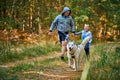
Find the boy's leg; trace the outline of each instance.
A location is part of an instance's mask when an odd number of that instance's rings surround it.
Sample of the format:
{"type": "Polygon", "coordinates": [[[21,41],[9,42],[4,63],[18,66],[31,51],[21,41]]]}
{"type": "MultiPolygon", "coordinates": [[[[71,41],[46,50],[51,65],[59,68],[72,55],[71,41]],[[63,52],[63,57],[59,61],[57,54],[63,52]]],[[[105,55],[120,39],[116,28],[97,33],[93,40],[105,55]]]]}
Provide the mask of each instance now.
{"type": "Polygon", "coordinates": [[[89,60],[89,54],[90,56],[89,49],[90,48],[84,48],[85,50],[86,55],[89,60]]]}
{"type": "Polygon", "coordinates": [[[85,52],[88,57],[89,54],[89,48],[84,48],[85,52]]]}

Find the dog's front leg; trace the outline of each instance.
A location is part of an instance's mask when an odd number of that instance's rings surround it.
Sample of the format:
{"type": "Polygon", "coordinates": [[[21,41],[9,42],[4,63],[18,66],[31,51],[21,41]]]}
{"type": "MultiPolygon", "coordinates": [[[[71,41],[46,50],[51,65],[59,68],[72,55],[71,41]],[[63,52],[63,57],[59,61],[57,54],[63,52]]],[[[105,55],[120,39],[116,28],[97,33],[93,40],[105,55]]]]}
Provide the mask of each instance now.
{"type": "Polygon", "coordinates": [[[76,57],[75,60],[75,71],[78,71],[79,64],[78,57],[76,57]]]}
{"type": "Polygon", "coordinates": [[[75,66],[75,59],[73,59],[73,69],[77,68],[75,66]]]}
{"type": "Polygon", "coordinates": [[[75,60],[74,66],[75,64],[75,69],[73,70],[77,71],[77,59],[75,57],[74,61],[75,60]]]}
{"type": "Polygon", "coordinates": [[[69,52],[67,52],[68,60],[68,65],[70,68],[71,65],[70,56],[69,52]]]}

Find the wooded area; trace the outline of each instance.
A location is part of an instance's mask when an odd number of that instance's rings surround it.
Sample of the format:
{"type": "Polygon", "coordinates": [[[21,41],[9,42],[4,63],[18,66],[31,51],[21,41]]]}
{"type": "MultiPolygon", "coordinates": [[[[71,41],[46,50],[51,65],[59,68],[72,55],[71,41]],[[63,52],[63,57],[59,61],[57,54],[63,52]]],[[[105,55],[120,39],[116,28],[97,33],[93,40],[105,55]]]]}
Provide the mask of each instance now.
{"type": "MultiPolygon", "coordinates": [[[[119,80],[120,78],[120,0],[0,0],[0,80],[119,80]],[[89,61],[85,54],[81,55],[79,71],[73,71],[73,69],[69,67],[68,67],[67,63],[68,59],[67,54],[65,56],[65,60],[61,60],[60,56],[61,54],[61,46],[58,44],[56,44],[58,40],[57,33],[58,32],[53,30],[52,35],[48,35],[49,29],[52,22],[56,16],[60,14],[64,7],[66,7],[66,6],[70,8],[72,13],[71,14],[72,17],[74,21],[76,32],[81,30],[84,28],[84,24],[90,24],[90,30],[93,36],[92,40],[93,39],[92,43],[90,47],[90,54],[89,61]]],[[[75,41],[75,44],[78,44],[79,49],[80,39],[81,41],[80,36],[72,36],[70,35],[69,39],[75,41]]]]}
{"type": "Polygon", "coordinates": [[[84,23],[89,23],[93,36],[94,39],[100,40],[104,40],[115,41],[120,39],[120,1],[118,0],[0,0],[0,32],[3,33],[5,33],[1,31],[8,31],[8,33],[9,33],[17,29],[17,32],[21,32],[36,33],[38,34],[43,32],[47,30],[48,31],[51,24],[54,18],[59,14],[60,14],[63,8],[63,7],[67,6],[71,9],[72,13],[72,16],[74,20],[76,30],[82,30],[83,28],[84,23]]]}

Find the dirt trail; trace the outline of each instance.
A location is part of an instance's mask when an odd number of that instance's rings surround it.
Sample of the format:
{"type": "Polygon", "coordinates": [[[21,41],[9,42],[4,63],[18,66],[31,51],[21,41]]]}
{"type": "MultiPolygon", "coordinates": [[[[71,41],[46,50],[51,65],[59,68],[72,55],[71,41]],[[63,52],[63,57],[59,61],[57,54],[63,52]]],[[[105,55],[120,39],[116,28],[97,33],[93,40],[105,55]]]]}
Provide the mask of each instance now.
{"type": "MultiPolygon", "coordinates": [[[[81,65],[79,71],[75,71],[72,69],[68,67],[66,62],[61,61],[60,64],[60,66],[59,67],[55,67],[54,69],[45,68],[45,72],[44,70],[43,72],[38,70],[30,71],[22,72],[23,75],[30,76],[34,76],[35,79],[37,74],[38,75],[41,77],[39,79],[39,77],[35,80],[72,80],[70,79],[75,80],[73,79],[77,80],[75,79],[80,79],[81,75],[83,71],[84,67],[85,66],[81,65]]],[[[44,56],[46,55],[38,57],[29,59],[22,60],[14,62],[8,63],[1,65],[2,67],[6,67],[6,68],[10,67],[14,67],[20,64],[27,63],[35,62],[36,61],[40,61],[52,58],[59,57],[60,57],[61,53],[55,52],[51,54],[44,56]]],[[[56,66],[59,62],[56,62],[58,63],[55,63],[56,66]]],[[[20,75],[20,80],[21,80],[22,75],[21,77],[20,75]]],[[[33,80],[31,79],[26,79],[29,80],[33,80]]]]}
{"type": "Polygon", "coordinates": [[[43,71],[30,71],[22,73],[25,75],[29,75],[33,76],[33,74],[41,76],[39,77],[41,78],[36,80],[80,80],[81,75],[83,71],[84,66],[81,66],[79,69],[79,71],[75,71],[72,69],[66,66],[68,65],[65,63],[61,63],[61,64],[58,68],[58,66],[53,69],[54,68],[50,69],[52,68],[45,68],[45,70],[43,71]]]}
{"type": "Polygon", "coordinates": [[[82,70],[77,71],[73,71],[72,69],[67,67],[63,64],[59,69],[48,69],[43,72],[42,71],[38,72],[40,71],[34,71],[24,72],[24,75],[34,75],[32,74],[40,75],[40,79],[37,80],[72,80],[70,79],[74,80],[75,79],[76,80],[78,77],[80,79],[82,71],[82,70]],[[64,67],[64,68],[63,69],[63,67],[64,67]]]}
{"type": "Polygon", "coordinates": [[[29,59],[21,60],[13,62],[2,64],[4,65],[0,65],[2,67],[13,67],[22,63],[29,63],[37,61],[45,60],[51,58],[58,57],[62,54],[61,53],[55,52],[54,53],[47,55],[45,55],[33,58],[29,59]]]}

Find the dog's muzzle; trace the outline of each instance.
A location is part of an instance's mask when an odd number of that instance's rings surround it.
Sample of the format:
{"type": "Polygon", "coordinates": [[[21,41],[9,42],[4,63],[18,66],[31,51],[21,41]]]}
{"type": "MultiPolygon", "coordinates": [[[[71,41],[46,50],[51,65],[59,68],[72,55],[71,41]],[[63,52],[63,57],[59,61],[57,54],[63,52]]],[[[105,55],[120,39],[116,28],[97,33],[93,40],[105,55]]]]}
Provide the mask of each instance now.
{"type": "Polygon", "coordinates": [[[70,46],[69,48],[70,52],[72,49],[70,46]]]}

